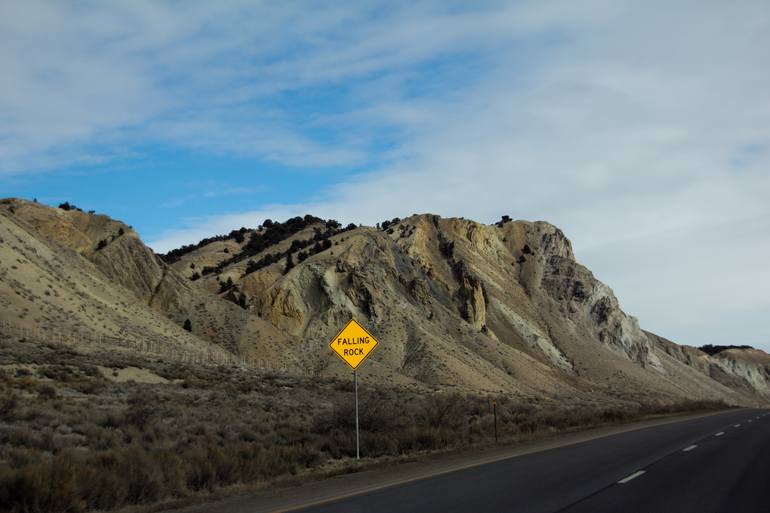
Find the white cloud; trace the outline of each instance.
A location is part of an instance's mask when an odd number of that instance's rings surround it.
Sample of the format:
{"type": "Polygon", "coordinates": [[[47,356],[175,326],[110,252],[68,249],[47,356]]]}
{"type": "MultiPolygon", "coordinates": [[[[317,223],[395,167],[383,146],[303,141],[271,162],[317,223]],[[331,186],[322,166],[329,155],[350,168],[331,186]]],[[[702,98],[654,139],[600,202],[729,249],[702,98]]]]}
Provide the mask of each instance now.
{"type": "Polygon", "coordinates": [[[35,0],[0,3],[0,175],[51,169],[90,159],[114,157],[123,144],[170,143],[203,151],[255,156],[294,166],[324,167],[362,164],[369,139],[350,137],[335,141],[335,148],[314,139],[319,114],[292,107],[292,102],[282,97],[318,87],[347,86],[356,81],[363,82],[354,96],[363,101],[362,89],[385,79],[399,88],[411,69],[439,56],[510,39],[510,28],[492,7],[473,9],[446,8],[443,2],[326,5],[309,10],[307,4],[295,2],[268,3],[243,1],[221,3],[135,0],[131,2],[58,2],[35,0]]]}
{"type": "MultiPolygon", "coordinates": [[[[392,94],[336,119],[339,123],[362,124],[391,123],[408,135],[392,153],[393,161],[381,170],[337,184],[306,204],[278,206],[254,212],[211,219],[197,227],[156,240],[157,247],[168,247],[238,226],[258,224],[264,217],[278,218],[307,213],[372,224],[378,220],[425,211],[490,221],[507,212],[517,217],[546,219],[560,225],[571,236],[580,259],[617,290],[623,304],[644,326],[687,343],[752,343],[769,350],[770,276],[765,258],[770,252],[770,59],[770,8],[763,2],[665,4],[612,4],[612,9],[596,11],[594,3],[581,3],[580,15],[536,4],[504,12],[483,24],[493,35],[485,41],[504,44],[494,52],[493,70],[468,87],[434,97],[404,99],[392,94]],[[516,37],[497,38],[495,24],[507,26],[516,37]]],[[[406,33],[404,46],[418,43],[406,33]]],[[[341,61],[368,62],[362,56],[341,61]]]]}

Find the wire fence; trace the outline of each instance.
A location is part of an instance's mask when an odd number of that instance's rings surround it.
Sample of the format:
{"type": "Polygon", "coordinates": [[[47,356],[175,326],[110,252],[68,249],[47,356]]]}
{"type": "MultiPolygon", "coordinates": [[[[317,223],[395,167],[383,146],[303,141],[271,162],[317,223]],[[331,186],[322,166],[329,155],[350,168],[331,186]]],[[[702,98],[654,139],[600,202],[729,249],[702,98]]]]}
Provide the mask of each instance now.
{"type": "Polygon", "coordinates": [[[21,339],[63,348],[82,348],[90,350],[113,350],[117,348],[128,350],[132,353],[139,353],[145,356],[157,356],[183,363],[196,364],[225,365],[244,365],[248,363],[244,356],[235,355],[215,346],[207,348],[188,346],[170,342],[169,339],[151,338],[136,338],[113,336],[89,331],[73,329],[60,330],[43,327],[20,326],[7,320],[0,320],[0,337],[21,339]]]}
{"type": "MultiPolygon", "coordinates": [[[[219,366],[224,365],[233,365],[268,372],[305,375],[320,372],[327,362],[318,360],[310,369],[298,361],[294,362],[279,361],[269,358],[256,358],[231,353],[213,344],[209,347],[197,347],[176,343],[166,338],[146,338],[111,336],[86,330],[71,329],[63,330],[46,327],[34,327],[18,325],[7,320],[0,320],[0,339],[13,339],[30,341],[61,349],[77,349],[91,352],[123,350],[133,355],[139,355],[145,358],[162,358],[166,361],[174,361],[182,364],[219,366]]],[[[310,341],[299,341],[291,345],[295,355],[319,350],[316,343],[310,341]]]]}

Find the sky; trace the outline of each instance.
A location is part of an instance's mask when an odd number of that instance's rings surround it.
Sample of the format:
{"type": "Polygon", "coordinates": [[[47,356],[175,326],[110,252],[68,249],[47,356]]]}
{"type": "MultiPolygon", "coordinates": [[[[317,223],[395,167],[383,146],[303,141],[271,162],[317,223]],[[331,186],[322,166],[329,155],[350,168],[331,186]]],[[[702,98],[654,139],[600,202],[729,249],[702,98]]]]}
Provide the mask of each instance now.
{"type": "Polygon", "coordinates": [[[770,349],[770,3],[759,1],[440,1],[326,2],[72,1],[0,0],[0,197],[16,196],[54,205],[66,201],[113,216],[133,226],[150,246],[160,252],[237,228],[306,213],[363,224],[425,212],[492,223],[505,214],[517,219],[546,220],[562,228],[572,242],[578,259],[614,289],[625,311],[637,317],[644,328],[685,344],[748,344],[770,349]]]}

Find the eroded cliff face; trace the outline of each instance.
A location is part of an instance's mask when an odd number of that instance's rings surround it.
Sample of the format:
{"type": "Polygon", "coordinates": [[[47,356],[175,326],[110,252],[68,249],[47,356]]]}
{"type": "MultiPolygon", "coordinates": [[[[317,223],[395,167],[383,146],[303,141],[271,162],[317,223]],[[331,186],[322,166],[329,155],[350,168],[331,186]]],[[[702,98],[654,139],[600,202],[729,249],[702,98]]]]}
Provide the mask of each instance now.
{"type": "Polygon", "coordinates": [[[458,261],[453,268],[458,284],[457,295],[459,306],[459,312],[463,319],[472,325],[476,330],[483,331],[487,331],[486,322],[486,306],[487,300],[486,295],[482,281],[470,272],[463,261],[458,261]]]}
{"type": "Polygon", "coordinates": [[[652,344],[640,328],[636,319],[624,313],[610,288],[596,279],[590,271],[576,261],[569,241],[559,229],[547,223],[531,223],[523,229],[509,228],[520,246],[516,260],[521,263],[520,281],[530,295],[539,303],[553,301],[553,306],[583,337],[597,341],[624,357],[641,365],[663,372],[660,362],[654,353],[652,344]]]}

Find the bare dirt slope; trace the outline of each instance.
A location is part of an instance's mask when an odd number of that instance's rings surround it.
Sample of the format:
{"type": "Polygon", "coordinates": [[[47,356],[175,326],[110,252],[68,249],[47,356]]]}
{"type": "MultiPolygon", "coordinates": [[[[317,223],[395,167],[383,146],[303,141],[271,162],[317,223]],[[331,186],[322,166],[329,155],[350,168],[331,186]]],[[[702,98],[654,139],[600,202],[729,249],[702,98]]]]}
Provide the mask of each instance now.
{"type": "Polygon", "coordinates": [[[0,235],[3,239],[0,286],[4,287],[2,319],[16,326],[34,328],[72,340],[86,341],[95,336],[107,337],[101,341],[147,343],[196,346],[205,354],[224,355],[231,359],[242,356],[248,357],[255,351],[253,345],[261,340],[283,339],[274,328],[235,305],[202,291],[172,270],[143,244],[131,228],[106,216],[71,210],[53,209],[20,199],[0,202],[0,235]],[[183,329],[186,320],[190,320],[191,334],[183,329]]]}
{"type": "MultiPolygon", "coordinates": [[[[148,307],[147,303],[100,271],[99,267],[76,250],[62,244],[71,225],[67,220],[67,213],[46,209],[52,217],[46,220],[49,229],[61,228],[57,237],[46,238],[29,222],[13,212],[13,206],[23,203],[2,203],[0,210],[0,309],[4,331],[13,330],[24,333],[27,338],[47,339],[76,346],[97,348],[104,346],[134,350],[149,348],[160,351],[164,354],[210,354],[231,360],[232,354],[187,332],[160,312],[148,307]]],[[[82,232],[71,232],[71,244],[88,251],[91,246],[82,232]]],[[[105,218],[94,220],[104,227],[109,227],[110,222],[105,218]]],[[[125,237],[137,237],[127,233],[125,237]]]]}
{"type": "Polygon", "coordinates": [[[523,398],[592,401],[673,401],[681,399],[720,399],[733,404],[754,404],[769,396],[766,354],[734,352],[712,357],[642,331],[635,319],[622,311],[611,289],[576,261],[569,241],[559,229],[545,222],[506,221],[491,225],[425,214],[385,223],[381,228],[347,226],[309,216],[232,233],[160,258],[144,245],[132,228],[102,215],[51,208],[18,199],[0,202],[2,319],[45,329],[65,331],[87,330],[138,341],[153,339],[159,344],[215,350],[252,365],[271,365],[307,376],[340,376],[348,373],[325,344],[351,316],[364,323],[383,342],[361,371],[366,380],[500,392],[523,398]],[[191,334],[182,328],[188,319],[191,334]]]}

